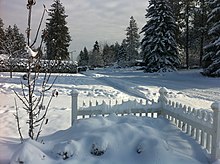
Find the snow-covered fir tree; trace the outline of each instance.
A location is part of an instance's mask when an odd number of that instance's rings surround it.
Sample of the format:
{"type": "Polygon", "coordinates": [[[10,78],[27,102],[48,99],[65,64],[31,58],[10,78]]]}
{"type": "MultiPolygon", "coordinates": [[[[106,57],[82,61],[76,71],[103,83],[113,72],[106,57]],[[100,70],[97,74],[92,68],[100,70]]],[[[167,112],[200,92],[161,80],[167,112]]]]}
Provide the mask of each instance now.
{"type": "Polygon", "coordinates": [[[211,11],[209,15],[208,16],[207,24],[210,25],[209,33],[208,33],[211,39],[211,42],[207,45],[205,47],[205,57],[204,55],[203,62],[207,63],[204,69],[203,74],[209,76],[220,76],[220,18],[220,0],[210,0],[209,3],[210,3],[211,11]]]}
{"type": "Polygon", "coordinates": [[[138,33],[138,29],[137,24],[133,16],[131,16],[130,19],[129,25],[126,30],[126,41],[127,49],[126,47],[127,53],[126,61],[131,62],[131,63],[135,61],[135,60],[139,58],[138,47],[139,49],[140,43],[139,41],[140,37],[138,33]]]}
{"type": "Polygon", "coordinates": [[[81,50],[78,57],[78,65],[80,66],[84,66],[84,59],[83,61],[84,54],[82,50],[81,50]]]}
{"type": "Polygon", "coordinates": [[[113,64],[115,59],[116,53],[115,46],[114,44],[110,45],[110,46],[106,43],[103,48],[103,58],[104,64],[105,66],[109,66],[113,64]]]}
{"type": "Polygon", "coordinates": [[[117,41],[114,45],[115,55],[114,62],[117,62],[118,58],[118,56],[119,52],[118,54],[120,47],[120,45],[117,41]]]}
{"type": "Polygon", "coordinates": [[[24,50],[26,42],[25,43],[25,38],[23,34],[19,32],[19,28],[15,24],[12,28],[10,25],[6,29],[4,33],[4,39],[2,43],[4,53],[8,54],[11,57],[23,57],[24,50]]]}
{"type": "Polygon", "coordinates": [[[88,52],[86,47],[85,46],[83,51],[80,51],[78,65],[81,66],[87,66],[88,65],[89,55],[88,57],[88,52]]]}
{"type": "Polygon", "coordinates": [[[100,67],[104,66],[104,62],[100,51],[100,47],[98,41],[96,41],[94,45],[93,49],[89,56],[89,65],[93,67],[100,67]]]}
{"type": "Polygon", "coordinates": [[[127,47],[126,44],[126,40],[124,39],[121,44],[119,49],[118,54],[118,56],[117,54],[118,58],[117,62],[119,66],[124,67],[125,67],[127,63],[126,60],[127,53],[126,48],[127,47]]]}
{"type": "Polygon", "coordinates": [[[110,48],[108,44],[106,42],[103,47],[103,54],[102,52],[103,56],[104,65],[108,65],[107,64],[109,61],[110,57],[110,53],[109,52],[110,48]]]}
{"type": "Polygon", "coordinates": [[[20,31],[17,25],[15,24],[14,23],[13,30],[13,34],[16,44],[14,46],[14,54],[15,52],[17,53],[17,57],[19,57],[19,54],[20,56],[22,52],[23,54],[24,49],[26,44],[24,35],[21,33],[20,32],[20,31]]]}
{"type": "Polygon", "coordinates": [[[141,33],[144,33],[144,36],[141,42],[141,45],[144,61],[146,65],[146,72],[157,72],[174,71],[179,66],[180,62],[178,57],[177,42],[176,44],[175,34],[177,27],[173,15],[172,11],[168,4],[168,0],[150,0],[146,15],[147,23],[142,29],[141,33]]]}
{"type": "Polygon", "coordinates": [[[69,59],[69,57],[68,48],[70,44],[71,38],[69,34],[69,29],[68,29],[66,20],[67,16],[65,13],[65,10],[60,0],[54,0],[54,3],[50,6],[53,8],[49,9],[49,14],[50,18],[47,19],[46,27],[47,33],[45,40],[47,49],[47,57],[50,61],[52,59],[58,60],[62,60],[69,59]]]}

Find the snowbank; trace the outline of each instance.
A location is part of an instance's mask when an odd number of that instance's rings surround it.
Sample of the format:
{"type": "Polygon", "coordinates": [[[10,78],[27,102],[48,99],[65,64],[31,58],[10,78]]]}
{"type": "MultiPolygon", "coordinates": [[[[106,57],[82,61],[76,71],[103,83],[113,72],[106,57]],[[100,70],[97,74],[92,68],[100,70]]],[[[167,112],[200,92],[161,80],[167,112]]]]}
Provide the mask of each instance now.
{"type": "Polygon", "coordinates": [[[129,164],[145,164],[146,162],[149,164],[159,163],[168,164],[175,163],[186,164],[190,163],[191,164],[208,163],[208,159],[198,144],[189,137],[182,133],[173,125],[163,118],[154,119],[150,118],[142,118],[130,115],[128,116],[119,117],[113,114],[106,118],[100,117],[95,117],[83,120],[79,120],[75,126],[64,131],[60,131],[46,137],[41,138],[43,144],[28,140],[19,146],[19,150],[12,156],[11,163],[13,164],[17,161],[34,164],[54,164],[58,163],[91,164],[113,164],[111,163],[120,164],[124,163],[129,164]]]}

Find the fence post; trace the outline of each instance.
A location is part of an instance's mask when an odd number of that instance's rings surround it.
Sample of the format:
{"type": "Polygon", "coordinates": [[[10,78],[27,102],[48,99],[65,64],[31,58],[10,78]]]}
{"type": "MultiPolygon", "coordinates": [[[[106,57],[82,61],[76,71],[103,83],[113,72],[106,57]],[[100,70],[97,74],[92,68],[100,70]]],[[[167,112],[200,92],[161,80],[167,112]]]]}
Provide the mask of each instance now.
{"type": "Polygon", "coordinates": [[[214,102],[211,106],[211,107],[213,111],[213,129],[212,144],[211,157],[213,161],[218,160],[216,159],[220,159],[220,102],[214,102]]]}
{"type": "Polygon", "coordinates": [[[164,107],[168,100],[167,99],[167,94],[168,92],[166,88],[165,87],[161,87],[163,88],[160,88],[159,93],[160,95],[158,99],[158,102],[161,106],[161,113],[164,117],[165,116],[164,109],[164,107]]]}
{"type": "Polygon", "coordinates": [[[72,89],[71,94],[72,99],[72,103],[71,107],[72,105],[71,118],[71,126],[73,126],[74,121],[78,120],[77,119],[77,112],[78,108],[77,110],[78,104],[78,96],[79,92],[75,89],[72,89]]]}

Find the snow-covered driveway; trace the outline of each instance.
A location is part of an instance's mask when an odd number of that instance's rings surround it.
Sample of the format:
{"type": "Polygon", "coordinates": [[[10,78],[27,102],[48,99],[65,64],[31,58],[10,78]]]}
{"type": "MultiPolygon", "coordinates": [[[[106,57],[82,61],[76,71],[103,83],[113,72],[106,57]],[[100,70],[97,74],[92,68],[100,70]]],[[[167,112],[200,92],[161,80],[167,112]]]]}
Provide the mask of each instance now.
{"type": "Polygon", "coordinates": [[[118,70],[106,69],[104,70],[102,69],[98,69],[94,71],[89,71],[82,74],[87,76],[92,77],[104,84],[112,87],[119,91],[132,96],[142,98],[154,99],[158,97],[158,91],[160,87],[165,87],[170,90],[169,98],[175,100],[173,101],[178,101],[190,106],[198,108],[210,108],[211,103],[215,101],[220,101],[220,78],[211,78],[205,77],[200,74],[200,70],[183,71],[166,73],[160,73],[148,74],[141,71],[122,70],[122,71],[118,70]]]}

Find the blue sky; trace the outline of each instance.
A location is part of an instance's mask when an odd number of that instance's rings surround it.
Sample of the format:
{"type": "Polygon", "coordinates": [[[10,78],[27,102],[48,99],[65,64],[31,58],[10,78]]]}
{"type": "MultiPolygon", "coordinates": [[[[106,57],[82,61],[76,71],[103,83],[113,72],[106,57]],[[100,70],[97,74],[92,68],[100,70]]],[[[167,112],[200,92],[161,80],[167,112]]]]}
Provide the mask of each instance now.
{"type": "MultiPolygon", "coordinates": [[[[137,22],[139,30],[143,27],[146,21],[145,17],[146,11],[148,4],[148,0],[84,0],[61,0],[62,3],[68,16],[67,20],[70,33],[72,40],[68,51],[75,51],[74,56],[78,55],[80,50],[81,50],[86,46],[88,50],[92,49],[93,45],[96,40],[100,42],[115,43],[117,40],[120,44],[125,37],[125,30],[129,23],[130,17],[133,16],[137,22]]],[[[23,34],[27,27],[27,17],[28,11],[26,7],[27,0],[0,0],[0,16],[3,20],[6,28],[9,25],[17,24],[23,34]]],[[[54,0],[37,0],[36,4],[33,8],[32,21],[32,39],[34,38],[36,29],[39,23],[40,18],[43,11],[43,3],[49,9],[54,0]]],[[[43,21],[46,22],[46,19],[43,21]]]]}

